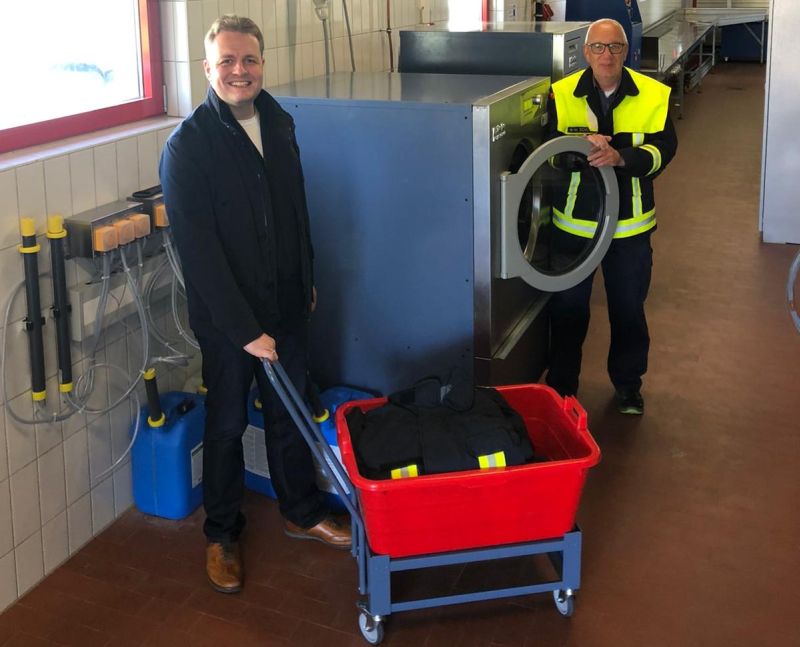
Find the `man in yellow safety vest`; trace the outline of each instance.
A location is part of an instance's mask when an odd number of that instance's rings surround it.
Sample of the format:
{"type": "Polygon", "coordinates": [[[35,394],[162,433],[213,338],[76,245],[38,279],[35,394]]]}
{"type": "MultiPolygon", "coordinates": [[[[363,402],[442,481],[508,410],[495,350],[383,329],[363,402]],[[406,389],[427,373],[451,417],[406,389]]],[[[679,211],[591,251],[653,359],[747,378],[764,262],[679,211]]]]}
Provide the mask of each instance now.
{"type": "MultiPolygon", "coordinates": [[[[669,87],[623,66],[628,49],[625,31],[617,21],[602,18],[589,26],[583,52],[589,66],[584,72],[573,74],[553,84],[548,110],[549,135],[585,136],[593,145],[586,169],[571,171],[568,188],[554,200],[552,218],[554,227],[553,254],[575,257],[595,235],[597,228],[596,209],[592,208],[592,191],[586,186],[591,167],[612,166],[615,172],[620,194],[619,220],[612,243],[602,263],[608,306],[611,335],[607,369],[615,389],[619,412],[630,414],[643,414],[644,403],[641,393],[642,377],[646,371],[650,340],[644,308],[651,278],[652,252],[650,237],[656,226],[653,180],[674,157],[677,147],[677,138],[669,116],[669,87]]],[[[577,393],[583,345],[589,322],[593,274],[576,287],[553,295],[549,303],[551,326],[551,356],[546,382],[563,395],[577,393]]]]}

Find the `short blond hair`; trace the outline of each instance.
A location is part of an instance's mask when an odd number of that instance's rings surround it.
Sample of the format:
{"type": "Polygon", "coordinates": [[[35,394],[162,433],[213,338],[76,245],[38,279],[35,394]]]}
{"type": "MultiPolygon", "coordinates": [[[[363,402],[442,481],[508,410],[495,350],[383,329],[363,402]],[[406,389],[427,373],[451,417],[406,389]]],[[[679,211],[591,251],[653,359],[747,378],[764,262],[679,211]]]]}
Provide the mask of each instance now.
{"type": "Polygon", "coordinates": [[[235,32],[252,35],[257,39],[262,57],[264,52],[264,40],[262,32],[256,23],[249,18],[231,14],[226,14],[216,19],[206,34],[204,41],[207,46],[213,43],[219,33],[224,31],[235,32]]]}

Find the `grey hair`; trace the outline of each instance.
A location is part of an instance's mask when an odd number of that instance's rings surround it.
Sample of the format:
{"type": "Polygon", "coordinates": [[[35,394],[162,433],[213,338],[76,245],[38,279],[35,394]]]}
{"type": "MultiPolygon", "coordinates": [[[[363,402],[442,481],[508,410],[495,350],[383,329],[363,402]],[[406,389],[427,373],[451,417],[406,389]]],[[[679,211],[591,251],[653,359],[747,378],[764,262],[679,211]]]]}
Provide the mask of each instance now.
{"type": "Polygon", "coordinates": [[[589,44],[589,34],[594,26],[603,23],[612,24],[617,26],[620,30],[622,34],[623,42],[628,46],[628,41],[626,33],[624,28],[621,23],[613,19],[607,18],[603,18],[592,22],[587,30],[585,38],[585,44],[589,44]]]}

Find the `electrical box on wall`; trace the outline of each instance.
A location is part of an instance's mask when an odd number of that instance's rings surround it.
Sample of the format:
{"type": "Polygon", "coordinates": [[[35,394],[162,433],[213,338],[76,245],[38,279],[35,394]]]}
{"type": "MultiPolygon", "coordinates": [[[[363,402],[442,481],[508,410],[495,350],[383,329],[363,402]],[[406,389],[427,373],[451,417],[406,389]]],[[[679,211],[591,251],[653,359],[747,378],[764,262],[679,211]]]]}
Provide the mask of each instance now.
{"type": "Polygon", "coordinates": [[[162,229],[169,226],[169,223],[164,203],[163,194],[160,184],[146,189],[135,192],[132,196],[127,198],[129,202],[137,202],[141,204],[141,211],[149,215],[152,223],[152,229],[162,229]]]}
{"type": "Polygon", "coordinates": [[[139,202],[118,201],[76,214],[65,219],[64,225],[67,231],[69,257],[92,258],[99,254],[115,248],[121,244],[125,244],[148,234],[151,229],[149,216],[141,213],[143,205],[139,202]],[[143,231],[146,225],[147,231],[143,231]]]}

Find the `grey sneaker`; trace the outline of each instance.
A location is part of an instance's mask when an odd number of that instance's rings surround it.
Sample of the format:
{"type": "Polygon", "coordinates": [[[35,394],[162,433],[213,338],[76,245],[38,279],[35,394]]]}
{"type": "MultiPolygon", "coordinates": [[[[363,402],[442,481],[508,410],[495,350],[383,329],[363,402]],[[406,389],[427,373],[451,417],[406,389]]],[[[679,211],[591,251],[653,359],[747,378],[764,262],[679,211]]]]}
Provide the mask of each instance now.
{"type": "Polygon", "coordinates": [[[642,415],[644,412],[644,401],[639,389],[618,389],[616,393],[617,407],[619,412],[623,414],[634,415],[642,415]]]}

